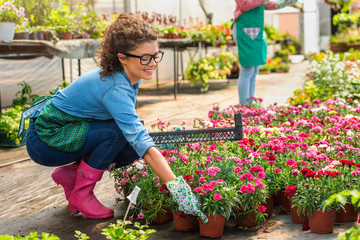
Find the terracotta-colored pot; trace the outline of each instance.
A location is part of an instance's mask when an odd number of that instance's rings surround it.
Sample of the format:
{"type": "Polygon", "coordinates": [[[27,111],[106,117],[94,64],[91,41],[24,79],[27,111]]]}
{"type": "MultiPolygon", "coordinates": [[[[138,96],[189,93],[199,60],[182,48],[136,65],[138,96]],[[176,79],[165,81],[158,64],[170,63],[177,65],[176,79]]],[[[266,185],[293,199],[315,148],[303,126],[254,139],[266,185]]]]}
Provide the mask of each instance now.
{"type": "Polygon", "coordinates": [[[291,211],[291,201],[285,193],[283,190],[281,193],[281,203],[282,207],[285,212],[290,213],[291,211]]]}
{"type": "Polygon", "coordinates": [[[273,195],[271,195],[266,199],[266,203],[265,201],[264,206],[266,207],[266,211],[265,212],[268,216],[269,217],[273,214],[274,204],[273,195]]]}
{"type": "Polygon", "coordinates": [[[346,203],[346,204],[344,207],[345,209],[340,208],[340,209],[335,212],[335,221],[342,223],[353,222],[357,221],[358,217],[358,213],[357,211],[352,204],[348,203],[346,203]]]}
{"type": "Polygon", "coordinates": [[[166,209],[164,213],[164,211],[161,211],[154,221],[155,223],[164,224],[162,223],[167,223],[173,220],[173,216],[170,210],[168,209],[166,209]]]}
{"type": "Polygon", "coordinates": [[[320,210],[314,210],[312,216],[309,214],[308,218],[311,232],[317,233],[324,234],[332,233],[333,232],[335,216],[335,211],[333,210],[328,210],[324,212],[320,210]]]}
{"type": "Polygon", "coordinates": [[[276,192],[278,193],[272,194],[273,197],[274,207],[282,205],[281,204],[281,191],[276,192]]]}
{"type": "Polygon", "coordinates": [[[193,231],[197,226],[198,220],[196,216],[189,214],[185,214],[181,212],[173,212],[174,225],[176,230],[180,231],[184,231],[188,232],[189,231],[193,231]]]}
{"type": "Polygon", "coordinates": [[[223,234],[224,226],[225,222],[225,218],[223,215],[217,214],[216,217],[213,215],[206,214],[208,218],[208,223],[204,223],[199,217],[199,221],[200,235],[205,237],[218,238],[222,236],[223,234]]]}
{"type": "Polygon", "coordinates": [[[256,216],[255,212],[250,212],[252,213],[242,214],[237,216],[236,222],[237,226],[242,227],[252,227],[257,225],[256,222],[256,216]]]}
{"type": "Polygon", "coordinates": [[[66,40],[71,40],[72,38],[72,33],[70,32],[64,32],[66,33],[61,33],[61,39],[66,40]]]}
{"type": "Polygon", "coordinates": [[[308,222],[308,218],[307,215],[303,214],[298,214],[297,211],[298,207],[297,206],[293,206],[291,209],[291,212],[292,222],[296,223],[300,223],[303,224],[308,222]]]}

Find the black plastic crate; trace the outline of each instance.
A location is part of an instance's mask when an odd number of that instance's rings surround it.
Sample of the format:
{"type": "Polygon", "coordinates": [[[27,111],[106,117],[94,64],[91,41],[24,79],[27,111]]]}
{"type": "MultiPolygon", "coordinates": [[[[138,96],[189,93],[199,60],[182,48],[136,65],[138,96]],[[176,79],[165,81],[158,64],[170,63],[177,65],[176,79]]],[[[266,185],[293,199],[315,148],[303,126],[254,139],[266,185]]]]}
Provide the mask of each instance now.
{"type": "Polygon", "coordinates": [[[235,127],[221,128],[198,129],[192,130],[175,131],[159,132],[150,132],[149,134],[153,139],[156,145],[163,147],[167,144],[184,143],[208,141],[228,140],[232,141],[237,140],[241,140],[243,137],[242,114],[235,114],[235,127]]]}

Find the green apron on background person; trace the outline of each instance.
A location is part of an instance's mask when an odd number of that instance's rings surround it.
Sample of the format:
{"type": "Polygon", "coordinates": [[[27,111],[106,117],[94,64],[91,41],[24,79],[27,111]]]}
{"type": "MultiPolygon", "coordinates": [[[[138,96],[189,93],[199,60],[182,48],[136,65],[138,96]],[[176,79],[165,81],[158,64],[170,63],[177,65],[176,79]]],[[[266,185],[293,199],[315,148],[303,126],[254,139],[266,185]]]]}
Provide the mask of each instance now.
{"type": "Polygon", "coordinates": [[[236,20],[236,32],[237,38],[238,54],[241,66],[246,67],[265,65],[266,64],[267,46],[267,40],[265,35],[264,37],[264,15],[265,5],[263,4],[247,12],[243,12],[236,20]],[[246,30],[250,31],[258,28],[259,32],[253,40],[249,34],[245,32],[246,30]]]}

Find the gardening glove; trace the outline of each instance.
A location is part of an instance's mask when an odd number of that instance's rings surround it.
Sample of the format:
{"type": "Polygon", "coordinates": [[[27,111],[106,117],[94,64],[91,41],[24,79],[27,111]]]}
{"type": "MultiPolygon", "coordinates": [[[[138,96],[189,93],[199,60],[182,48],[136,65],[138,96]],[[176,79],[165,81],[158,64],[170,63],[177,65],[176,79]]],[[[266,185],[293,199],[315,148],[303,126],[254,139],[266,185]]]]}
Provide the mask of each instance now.
{"type": "Polygon", "coordinates": [[[183,178],[182,176],[181,176],[167,182],[166,185],[172,196],[174,200],[178,203],[179,207],[179,210],[185,213],[185,214],[189,214],[196,215],[202,219],[204,223],[208,223],[208,219],[206,215],[201,211],[201,207],[200,203],[196,197],[193,193],[190,187],[183,178]]]}
{"type": "Polygon", "coordinates": [[[287,6],[291,6],[295,4],[298,1],[296,0],[279,0],[281,1],[277,1],[275,4],[275,7],[278,9],[283,8],[287,6]]]}

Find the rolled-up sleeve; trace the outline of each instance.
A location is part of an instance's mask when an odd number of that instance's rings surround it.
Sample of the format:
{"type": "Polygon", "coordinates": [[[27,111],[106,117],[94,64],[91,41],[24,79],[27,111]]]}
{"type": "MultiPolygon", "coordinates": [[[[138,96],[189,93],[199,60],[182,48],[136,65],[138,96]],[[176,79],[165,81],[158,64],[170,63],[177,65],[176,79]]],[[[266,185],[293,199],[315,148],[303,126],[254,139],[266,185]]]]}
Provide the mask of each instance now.
{"type": "Polygon", "coordinates": [[[102,99],[102,105],[109,113],[113,118],[119,127],[126,139],[129,143],[134,149],[140,157],[143,157],[148,149],[153,146],[155,146],[153,140],[149,135],[144,125],[140,122],[139,118],[136,113],[135,108],[135,97],[134,89],[132,89],[130,85],[124,84],[119,84],[121,85],[116,85],[108,90],[104,95],[102,99]]]}
{"type": "Polygon", "coordinates": [[[244,12],[249,11],[265,3],[264,0],[236,0],[237,3],[241,11],[244,12]]]}

